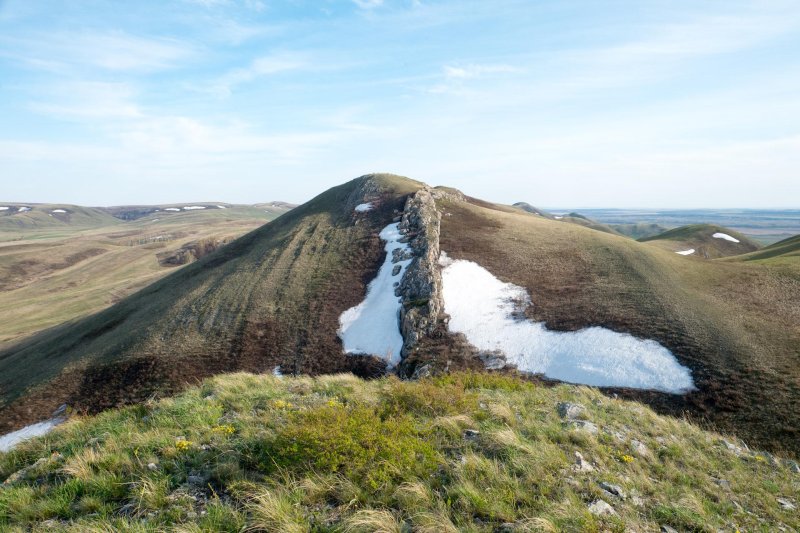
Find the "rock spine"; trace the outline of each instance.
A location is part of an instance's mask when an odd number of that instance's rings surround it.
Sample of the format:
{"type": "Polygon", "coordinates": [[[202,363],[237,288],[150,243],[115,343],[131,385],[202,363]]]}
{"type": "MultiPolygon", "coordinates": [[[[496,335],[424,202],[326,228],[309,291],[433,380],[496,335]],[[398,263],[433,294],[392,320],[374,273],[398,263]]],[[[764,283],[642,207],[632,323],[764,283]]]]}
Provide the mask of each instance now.
{"type": "Polygon", "coordinates": [[[396,291],[402,302],[400,314],[400,328],[404,341],[401,356],[403,361],[411,354],[422,338],[433,333],[443,312],[442,282],[441,273],[438,263],[440,252],[439,244],[441,215],[437,209],[433,195],[427,187],[407,198],[399,228],[407,240],[413,256],[413,260],[407,269],[396,291]]]}

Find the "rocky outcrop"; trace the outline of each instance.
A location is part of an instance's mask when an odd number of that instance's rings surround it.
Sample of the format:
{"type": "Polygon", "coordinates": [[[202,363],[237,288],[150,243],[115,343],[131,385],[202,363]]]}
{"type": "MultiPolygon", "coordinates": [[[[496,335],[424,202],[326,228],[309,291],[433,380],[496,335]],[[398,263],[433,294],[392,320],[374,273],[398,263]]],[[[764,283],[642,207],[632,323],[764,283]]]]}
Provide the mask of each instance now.
{"type": "Polygon", "coordinates": [[[408,198],[399,227],[408,242],[413,258],[397,289],[397,294],[402,298],[402,306],[400,316],[400,326],[404,341],[401,355],[404,360],[412,353],[422,337],[432,335],[436,329],[443,311],[442,284],[441,274],[438,262],[440,251],[439,246],[440,216],[430,189],[424,188],[408,198]]]}

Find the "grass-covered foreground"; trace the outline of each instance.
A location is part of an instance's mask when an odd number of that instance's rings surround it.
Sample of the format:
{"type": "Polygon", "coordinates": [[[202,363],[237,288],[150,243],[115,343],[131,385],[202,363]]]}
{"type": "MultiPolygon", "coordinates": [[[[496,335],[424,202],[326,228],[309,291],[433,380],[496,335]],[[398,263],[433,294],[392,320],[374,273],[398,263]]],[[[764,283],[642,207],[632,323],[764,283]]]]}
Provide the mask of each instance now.
{"type": "Polygon", "coordinates": [[[573,386],[543,387],[501,375],[459,374],[417,382],[402,382],[394,378],[366,382],[346,374],[311,379],[235,374],[212,378],[178,397],[70,421],[44,439],[28,442],[0,459],[0,531],[48,530],[87,531],[567,531],[656,531],[665,526],[681,531],[766,531],[799,529],[800,479],[796,463],[749,451],[738,444],[679,420],[660,417],[638,404],[611,399],[590,388],[573,386]]]}

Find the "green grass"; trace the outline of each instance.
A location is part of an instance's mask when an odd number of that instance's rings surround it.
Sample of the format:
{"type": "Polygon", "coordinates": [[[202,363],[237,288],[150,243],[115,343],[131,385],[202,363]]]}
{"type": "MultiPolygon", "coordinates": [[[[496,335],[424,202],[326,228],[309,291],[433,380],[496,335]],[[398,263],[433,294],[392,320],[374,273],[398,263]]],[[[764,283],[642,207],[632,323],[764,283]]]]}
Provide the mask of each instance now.
{"type": "Polygon", "coordinates": [[[800,256],[800,235],[797,235],[777,242],[755,252],[750,253],[741,257],[740,260],[751,261],[766,261],[774,263],[786,260],[800,256]]]}
{"type": "Polygon", "coordinates": [[[0,529],[11,531],[36,530],[83,531],[440,531],[651,531],[665,525],[690,531],[750,531],[800,527],[798,514],[782,508],[776,498],[796,499],[800,477],[778,458],[756,452],[732,453],[722,438],[679,419],[660,417],[641,404],[611,399],[590,388],[573,386],[541,387],[508,375],[458,373],[417,382],[401,382],[394,378],[366,381],[347,375],[279,379],[269,375],[233,374],[214,377],[174,398],[109,411],[95,417],[73,419],[46,437],[27,442],[0,458],[0,480],[13,477],[0,488],[0,529]],[[595,435],[572,429],[556,414],[558,402],[580,403],[600,431],[595,435]],[[599,518],[588,511],[588,505],[601,498],[613,506],[617,515],[599,518]],[[600,482],[618,484],[626,494],[624,499],[603,492],[600,482]],[[576,451],[594,466],[592,472],[573,469],[576,451]],[[477,436],[464,437],[467,429],[477,431],[477,436]]]}

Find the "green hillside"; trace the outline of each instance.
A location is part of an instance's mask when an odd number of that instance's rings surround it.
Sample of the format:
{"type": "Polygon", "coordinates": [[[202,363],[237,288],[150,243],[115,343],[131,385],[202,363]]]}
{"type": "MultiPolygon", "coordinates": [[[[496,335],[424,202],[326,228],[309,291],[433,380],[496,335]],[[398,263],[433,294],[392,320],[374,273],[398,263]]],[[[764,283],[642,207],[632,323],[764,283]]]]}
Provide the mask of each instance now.
{"type": "Polygon", "coordinates": [[[694,224],[676,228],[651,237],[638,239],[642,242],[648,242],[667,250],[677,252],[693,249],[692,257],[698,257],[706,259],[713,259],[744,254],[757,250],[762,247],[759,243],[740,233],[722,226],[710,224],[694,224]],[[734,242],[725,238],[713,237],[716,235],[725,235],[740,242],[734,242]]]}
{"type": "Polygon", "coordinates": [[[383,248],[377,233],[403,209],[405,197],[421,186],[417,182],[393,176],[367,176],[336,187],[198,261],[183,268],[95,315],[44,332],[0,352],[0,431],[41,419],[62,403],[93,411],[147,398],[153,391],[173,390],[194,379],[236,369],[264,371],[279,365],[288,371],[311,373],[351,370],[352,364],[363,365],[365,357],[355,361],[343,355],[337,334],[339,314],[362,300],[366,285],[382,260],[383,248]],[[363,215],[354,213],[354,206],[369,198],[376,207],[363,215]]]}
{"type": "Polygon", "coordinates": [[[632,238],[638,240],[649,237],[653,237],[662,233],[666,232],[669,228],[656,223],[634,223],[630,224],[609,224],[609,227],[618,233],[632,238]]]}
{"type": "Polygon", "coordinates": [[[440,246],[451,258],[475,261],[503,281],[526,288],[533,301],[526,311],[527,318],[545,322],[550,329],[569,331],[597,325],[659,342],[670,349],[682,364],[689,367],[698,390],[682,396],[627,390],[617,392],[649,403],[661,411],[678,415],[684,412],[763,446],[800,453],[800,412],[795,407],[800,400],[800,323],[796,310],[800,295],[800,263],[797,259],[781,268],[750,262],[693,261],[658,246],[584,228],[577,225],[533,217],[502,206],[447,198],[437,202],[443,213],[440,246]]]}
{"type": "Polygon", "coordinates": [[[175,531],[371,532],[689,531],[791,531],[800,528],[797,463],[746,448],[734,438],[706,432],[683,420],[659,416],[640,404],[608,398],[592,388],[563,385],[547,387],[496,374],[455,374],[431,380],[405,383],[394,378],[366,381],[347,375],[296,378],[231,374],[210,379],[178,396],[70,421],[47,436],[24,444],[0,458],[0,529],[4,531],[135,532],[175,531]]]}
{"type": "Polygon", "coordinates": [[[13,240],[37,238],[38,239],[59,236],[78,230],[97,228],[121,224],[122,222],[101,209],[88,207],[60,204],[6,204],[0,203],[0,206],[10,208],[5,210],[0,210],[0,242],[13,240]]]}
{"type": "Polygon", "coordinates": [[[742,260],[751,261],[768,261],[774,263],[785,260],[789,261],[796,257],[800,256],[800,235],[797,235],[770,245],[760,250],[745,255],[741,257],[742,260]]]}

